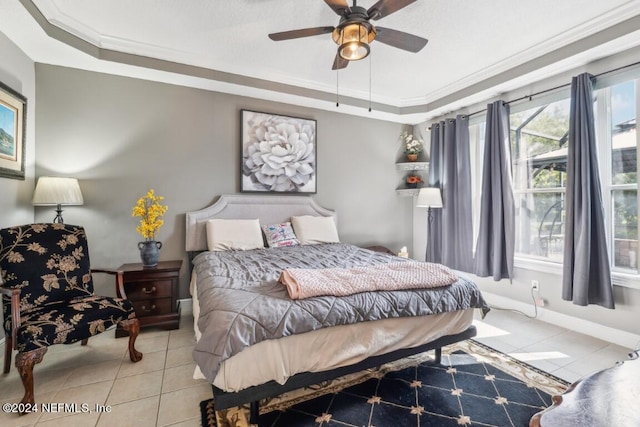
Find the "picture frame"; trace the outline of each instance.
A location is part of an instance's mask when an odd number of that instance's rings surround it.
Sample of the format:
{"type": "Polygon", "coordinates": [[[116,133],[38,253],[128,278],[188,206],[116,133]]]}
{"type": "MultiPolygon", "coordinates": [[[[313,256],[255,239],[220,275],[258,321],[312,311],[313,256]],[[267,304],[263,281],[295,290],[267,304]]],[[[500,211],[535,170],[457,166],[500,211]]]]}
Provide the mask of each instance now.
{"type": "Polygon", "coordinates": [[[26,121],[27,99],[22,95],[1,82],[0,83],[0,177],[25,180],[26,129],[26,121]]]}
{"type": "Polygon", "coordinates": [[[284,115],[241,109],[241,163],[240,188],[241,192],[289,193],[303,194],[315,194],[317,190],[316,138],[317,124],[315,120],[284,115]]]}

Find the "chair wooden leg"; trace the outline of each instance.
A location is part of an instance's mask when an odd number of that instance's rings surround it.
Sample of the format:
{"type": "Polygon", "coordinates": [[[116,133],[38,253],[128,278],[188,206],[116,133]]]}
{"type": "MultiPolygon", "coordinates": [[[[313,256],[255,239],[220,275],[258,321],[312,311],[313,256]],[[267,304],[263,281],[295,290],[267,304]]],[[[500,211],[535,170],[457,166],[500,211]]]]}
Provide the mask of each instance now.
{"type": "Polygon", "coordinates": [[[81,343],[82,346],[86,346],[88,344],[88,340],[90,339],[86,338],[82,340],[81,343]]]}
{"type": "Polygon", "coordinates": [[[12,345],[13,347],[11,336],[6,334],[5,339],[5,347],[4,364],[4,368],[3,372],[6,374],[10,372],[10,368],[12,355],[12,345]]]}
{"type": "Polygon", "coordinates": [[[21,377],[25,393],[20,403],[33,405],[35,403],[34,398],[34,390],[33,371],[34,365],[41,362],[44,356],[47,351],[47,347],[44,347],[24,353],[19,353],[17,354],[15,363],[21,377]]]}
{"type": "Polygon", "coordinates": [[[129,349],[130,360],[135,363],[141,360],[144,355],[135,349],[135,341],[139,333],[140,328],[138,318],[133,318],[135,319],[130,319],[120,322],[120,324],[124,330],[126,330],[129,334],[129,341],[128,345],[129,349]]]}

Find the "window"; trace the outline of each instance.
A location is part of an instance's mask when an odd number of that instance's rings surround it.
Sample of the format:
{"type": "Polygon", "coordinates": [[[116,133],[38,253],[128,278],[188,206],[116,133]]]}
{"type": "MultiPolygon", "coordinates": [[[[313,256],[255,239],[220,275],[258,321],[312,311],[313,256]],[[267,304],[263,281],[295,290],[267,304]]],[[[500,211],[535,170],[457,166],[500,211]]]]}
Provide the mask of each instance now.
{"type": "Polygon", "coordinates": [[[471,181],[472,203],[473,211],[479,214],[473,215],[473,251],[475,251],[477,241],[479,233],[481,202],[481,193],[482,187],[484,154],[485,146],[484,142],[485,136],[485,121],[469,126],[471,170],[472,183],[471,181]]]}
{"type": "Polygon", "coordinates": [[[570,103],[568,99],[513,114],[510,115],[512,164],[516,210],[516,254],[558,262],[562,262],[564,242],[564,207],[570,103]]]}
{"type": "Polygon", "coordinates": [[[638,269],[638,209],[637,144],[636,125],[637,121],[636,88],[636,81],[631,80],[597,91],[597,122],[598,142],[602,141],[600,152],[602,174],[605,178],[603,183],[606,209],[611,238],[609,242],[611,263],[614,270],[637,273],[638,269]]]}
{"type": "MultiPolygon", "coordinates": [[[[563,262],[565,210],[565,192],[570,100],[566,99],[512,114],[510,118],[513,174],[516,206],[516,255],[559,263],[563,262]]],[[[638,163],[637,154],[638,138],[636,133],[637,111],[640,96],[637,91],[638,81],[630,80],[594,91],[594,104],[600,173],[602,181],[604,206],[612,271],[637,274],[640,261],[638,218],[638,163]]]]}

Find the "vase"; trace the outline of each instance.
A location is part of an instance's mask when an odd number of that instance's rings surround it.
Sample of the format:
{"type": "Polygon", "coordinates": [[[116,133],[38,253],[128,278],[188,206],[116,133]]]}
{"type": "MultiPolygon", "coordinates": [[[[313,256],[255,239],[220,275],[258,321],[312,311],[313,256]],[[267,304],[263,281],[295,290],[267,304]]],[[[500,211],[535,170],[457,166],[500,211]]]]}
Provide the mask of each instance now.
{"type": "Polygon", "coordinates": [[[144,241],[138,243],[138,247],[140,251],[141,260],[142,260],[143,267],[153,267],[157,266],[161,247],[162,247],[162,242],[154,241],[144,241]]]}
{"type": "Polygon", "coordinates": [[[411,162],[413,162],[417,161],[418,157],[418,154],[407,154],[407,160],[411,162]]]}
{"type": "Polygon", "coordinates": [[[406,186],[408,188],[416,188],[418,187],[418,183],[408,183],[407,181],[406,186]]]}

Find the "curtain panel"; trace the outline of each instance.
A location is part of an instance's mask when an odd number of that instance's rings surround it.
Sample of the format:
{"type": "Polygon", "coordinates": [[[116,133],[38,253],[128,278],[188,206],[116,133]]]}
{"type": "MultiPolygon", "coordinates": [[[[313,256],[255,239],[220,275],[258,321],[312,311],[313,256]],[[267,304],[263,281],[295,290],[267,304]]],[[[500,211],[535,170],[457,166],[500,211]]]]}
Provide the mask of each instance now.
{"type": "Polygon", "coordinates": [[[428,238],[426,260],[433,262],[439,262],[453,269],[470,272],[473,270],[473,239],[469,134],[468,117],[459,115],[454,119],[448,119],[432,125],[431,136],[429,186],[442,188],[443,209],[435,209],[433,213],[433,221],[430,228],[432,233],[428,238]]]}
{"type": "MultiPolygon", "coordinates": [[[[442,146],[444,139],[444,127],[440,123],[436,123],[431,126],[430,141],[430,146],[428,186],[442,189],[442,181],[441,177],[442,163],[442,146]]],[[[442,213],[443,209],[432,209],[432,213],[431,224],[426,224],[429,231],[427,238],[426,261],[437,263],[442,263],[442,213]]]]}
{"type": "Polygon", "coordinates": [[[476,243],[474,273],[481,277],[491,276],[497,281],[503,278],[513,279],[514,261],[515,231],[515,204],[513,191],[511,163],[509,107],[504,101],[497,101],[487,105],[484,156],[481,196],[481,207],[478,239],[476,243]]]}
{"type": "Polygon", "coordinates": [[[586,73],[572,78],[567,170],[566,195],[566,212],[562,298],[579,305],[597,304],[613,310],[614,305],[609,258],[606,239],[603,202],[598,163],[594,121],[592,76],[586,73]]]}

